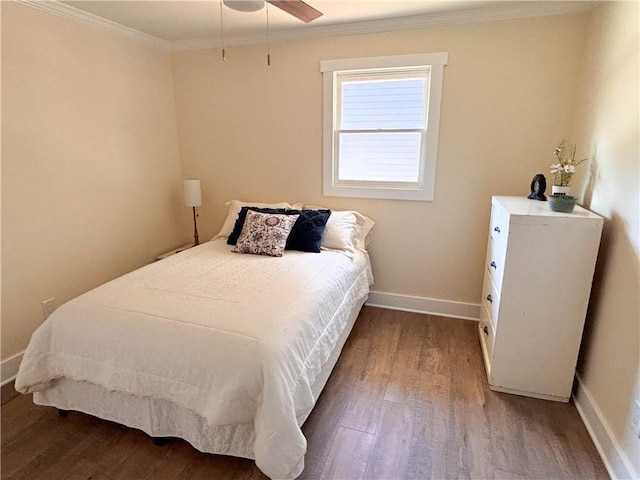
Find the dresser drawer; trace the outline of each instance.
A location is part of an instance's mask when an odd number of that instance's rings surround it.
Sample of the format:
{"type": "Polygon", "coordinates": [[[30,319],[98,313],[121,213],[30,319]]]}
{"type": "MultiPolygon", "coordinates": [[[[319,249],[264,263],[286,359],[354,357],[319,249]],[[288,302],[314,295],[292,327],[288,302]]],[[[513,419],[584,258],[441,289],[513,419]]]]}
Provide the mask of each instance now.
{"type": "Polygon", "coordinates": [[[506,247],[508,237],[509,223],[509,214],[504,210],[495,206],[494,205],[491,212],[490,231],[490,237],[498,248],[504,250],[506,247]]]}
{"type": "Polygon", "coordinates": [[[497,326],[500,304],[500,295],[492,281],[490,272],[486,270],[483,285],[483,295],[482,302],[487,309],[491,324],[495,330],[497,326]]]}
{"type": "Polygon", "coordinates": [[[484,303],[482,303],[479,322],[479,333],[482,346],[484,351],[486,367],[488,375],[490,375],[491,366],[493,357],[493,350],[495,338],[493,328],[489,316],[489,312],[484,303]]]}
{"type": "Polygon", "coordinates": [[[490,238],[488,244],[486,262],[486,271],[490,275],[493,282],[498,293],[500,294],[503,280],[506,257],[506,250],[507,248],[506,243],[497,242],[490,238]]]}

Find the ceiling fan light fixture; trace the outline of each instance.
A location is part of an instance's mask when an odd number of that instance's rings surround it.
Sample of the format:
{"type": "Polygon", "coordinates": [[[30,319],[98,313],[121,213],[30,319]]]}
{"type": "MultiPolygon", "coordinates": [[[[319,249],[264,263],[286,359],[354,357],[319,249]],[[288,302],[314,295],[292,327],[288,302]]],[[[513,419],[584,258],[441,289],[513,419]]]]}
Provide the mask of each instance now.
{"type": "Polygon", "coordinates": [[[224,5],[234,10],[244,12],[252,12],[261,10],[265,4],[265,0],[223,0],[224,5]]]}

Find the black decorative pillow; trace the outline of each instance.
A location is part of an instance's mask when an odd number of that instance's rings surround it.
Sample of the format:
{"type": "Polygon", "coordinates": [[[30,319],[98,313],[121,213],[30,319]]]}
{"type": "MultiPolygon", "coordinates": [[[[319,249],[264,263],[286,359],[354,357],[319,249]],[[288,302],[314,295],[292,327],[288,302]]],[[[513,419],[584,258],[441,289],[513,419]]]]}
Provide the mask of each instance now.
{"type": "Polygon", "coordinates": [[[321,246],[322,236],[331,213],[331,210],[286,210],[286,215],[299,215],[298,219],[295,224],[287,241],[286,249],[318,253],[321,251],[321,246]]]}
{"type": "Polygon", "coordinates": [[[243,206],[238,214],[232,233],[228,236],[227,240],[227,244],[232,245],[236,245],[243,228],[248,210],[256,211],[261,213],[284,214],[286,210],[283,208],[263,208],[248,206],[243,206]]]}
{"type": "Polygon", "coordinates": [[[236,245],[231,251],[246,254],[255,254],[282,257],[287,240],[292,229],[298,218],[298,215],[289,215],[264,213],[248,210],[243,228],[236,245]]]}

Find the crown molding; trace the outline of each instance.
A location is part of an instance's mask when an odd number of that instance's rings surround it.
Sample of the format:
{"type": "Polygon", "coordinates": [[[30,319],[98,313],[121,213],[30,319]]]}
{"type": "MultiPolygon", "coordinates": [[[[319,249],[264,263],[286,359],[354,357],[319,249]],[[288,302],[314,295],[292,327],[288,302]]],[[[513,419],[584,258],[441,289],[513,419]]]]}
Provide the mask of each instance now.
{"type": "MultiPolygon", "coordinates": [[[[428,29],[521,18],[577,13],[592,10],[600,2],[596,1],[545,1],[523,2],[516,1],[497,6],[489,6],[460,11],[421,15],[323,26],[315,26],[271,32],[270,43],[281,43],[295,41],[385,32],[390,32],[417,29],[428,29]]],[[[219,38],[217,39],[200,39],[172,42],[170,48],[173,52],[219,47],[223,44],[219,38]]],[[[265,34],[247,35],[241,36],[225,35],[225,46],[233,46],[259,44],[265,43],[265,34]]]]}
{"type": "Polygon", "coordinates": [[[166,41],[115,22],[103,18],[68,5],[55,0],[49,0],[45,1],[37,0],[16,0],[17,2],[30,7],[69,19],[79,23],[109,31],[160,49],[166,51],[171,51],[171,42],[166,41]]]}
{"type": "MultiPolygon", "coordinates": [[[[270,32],[270,43],[281,43],[294,41],[408,30],[438,28],[460,25],[530,17],[577,13],[593,9],[600,2],[591,0],[583,1],[514,1],[495,6],[488,5],[466,10],[433,14],[429,14],[322,26],[321,25],[270,32]]],[[[170,42],[81,10],[55,0],[15,0],[22,4],[91,26],[107,30],[128,38],[136,40],[165,51],[174,52],[218,47],[222,45],[221,38],[211,39],[198,39],[170,42]]],[[[267,43],[263,32],[259,34],[239,35],[225,34],[225,46],[235,46],[267,43]]]]}

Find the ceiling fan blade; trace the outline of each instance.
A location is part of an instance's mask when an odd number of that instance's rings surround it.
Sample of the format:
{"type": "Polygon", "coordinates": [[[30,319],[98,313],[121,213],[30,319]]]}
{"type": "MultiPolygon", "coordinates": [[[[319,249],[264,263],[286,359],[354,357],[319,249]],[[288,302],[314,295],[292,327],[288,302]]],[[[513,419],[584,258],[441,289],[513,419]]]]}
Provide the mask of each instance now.
{"type": "Polygon", "coordinates": [[[275,6],[306,23],[308,23],[318,18],[323,15],[322,13],[301,0],[267,0],[269,4],[275,6]]]}

